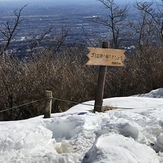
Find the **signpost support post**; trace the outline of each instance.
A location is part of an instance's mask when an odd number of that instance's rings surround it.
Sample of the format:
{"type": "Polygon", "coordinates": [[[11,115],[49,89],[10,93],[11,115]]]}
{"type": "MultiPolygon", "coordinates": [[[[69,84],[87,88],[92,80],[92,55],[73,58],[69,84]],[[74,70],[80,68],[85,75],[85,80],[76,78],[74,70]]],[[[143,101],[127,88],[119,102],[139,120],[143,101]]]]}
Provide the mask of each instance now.
{"type": "MultiPolygon", "coordinates": [[[[96,91],[95,99],[94,112],[102,112],[102,108],[103,98],[104,90],[105,82],[106,74],[107,66],[100,66],[99,71],[98,79],[98,83],[96,91]]],[[[109,48],[109,42],[103,42],[102,44],[102,48],[109,48]]]]}
{"type": "Polygon", "coordinates": [[[98,79],[98,83],[96,92],[95,99],[94,112],[100,112],[104,111],[102,109],[103,97],[104,91],[105,81],[107,66],[118,67],[123,67],[125,66],[123,62],[124,62],[125,58],[125,54],[124,56],[125,50],[119,49],[115,49],[109,48],[109,42],[103,42],[102,44],[102,48],[97,48],[91,47],[87,48],[89,49],[89,53],[87,55],[89,59],[86,65],[100,66],[99,71],[98,79]]]}

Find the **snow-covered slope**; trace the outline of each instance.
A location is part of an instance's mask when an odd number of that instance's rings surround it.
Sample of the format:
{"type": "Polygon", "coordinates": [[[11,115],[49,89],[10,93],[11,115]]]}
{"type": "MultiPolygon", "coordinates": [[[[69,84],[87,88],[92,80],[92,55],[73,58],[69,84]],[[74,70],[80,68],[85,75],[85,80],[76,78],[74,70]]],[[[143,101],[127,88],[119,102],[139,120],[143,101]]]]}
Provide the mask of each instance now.
{"type": "Polygon", "coordinates": [[[163,98],[163,88],[158,88],[160,89],[153,90],[150,92],[148,92],[150,93],[135,95],[141,97],[146,97],[159,98],[163,98]]]}
{"type": "MultiPolygon", "coordinates": [[[[43,116],[21,121],[4,122],[0,122],[0,163],[163,163],[163,157],[163,98],[152,98],[155,97],[162,97],[162,89],[158,89],[140,97],[134,96],[130,97],[112,98],[104,100],[104,105],[109,105],[117,107],[119,109],[108,111],[104,113],[92,113],[93,107],[86,105],[76,105],[66,112],[52,115],[52,118],[48,119],[43,119],[43,116]]],[[[95,102],[93,101],[83,103],[86,104],[92,104],[95,102]]]]}

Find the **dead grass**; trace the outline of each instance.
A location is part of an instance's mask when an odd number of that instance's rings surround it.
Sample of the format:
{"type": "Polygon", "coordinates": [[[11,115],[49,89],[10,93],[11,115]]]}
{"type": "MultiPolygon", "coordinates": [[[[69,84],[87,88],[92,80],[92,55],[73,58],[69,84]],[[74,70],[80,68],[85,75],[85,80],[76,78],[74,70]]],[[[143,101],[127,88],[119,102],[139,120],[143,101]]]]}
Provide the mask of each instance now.
{"type": "Polygon", "coordinates": [[[102,110],[103,112],[111,110],[115,110],[119,108],[111,106],[102,106],[102,110]]]}

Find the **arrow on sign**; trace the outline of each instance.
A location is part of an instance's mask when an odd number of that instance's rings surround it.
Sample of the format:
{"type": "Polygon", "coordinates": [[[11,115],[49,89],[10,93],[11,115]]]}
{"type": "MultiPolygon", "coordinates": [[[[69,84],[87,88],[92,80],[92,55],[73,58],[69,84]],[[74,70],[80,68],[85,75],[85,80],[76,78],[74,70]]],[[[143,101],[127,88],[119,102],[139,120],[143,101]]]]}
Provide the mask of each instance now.
{"type": "Polygon", "coordinates": [[[121,67],[125,66],[123,62],[124,62],[125,58],[125,54],[124,56],[125,50],[117,49],[113,49],[95,48],[90,47],[88,48],[90,52],[87,55],[90,60],[85,64],[87,65],[91,65],[108,66],[116,66],[121,67]]]}

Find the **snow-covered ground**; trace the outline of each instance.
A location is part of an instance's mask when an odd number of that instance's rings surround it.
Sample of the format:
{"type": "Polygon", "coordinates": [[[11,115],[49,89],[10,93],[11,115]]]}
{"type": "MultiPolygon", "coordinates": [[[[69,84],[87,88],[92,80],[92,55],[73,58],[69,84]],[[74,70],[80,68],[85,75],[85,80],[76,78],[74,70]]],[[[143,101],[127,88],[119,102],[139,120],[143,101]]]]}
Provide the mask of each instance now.
{"type": "MultiPolygon", "coordinates": [[[[85,105],[78,105],[63,113],[53,114],[51,119],[43,119],[43,116],[20,121],[4,122],[0,122],[0,163],[163,163],[163,98],[163,89],[161,88],[147,94],[135,96],[115,98],[105,99],[104,101],[104,105],[109,105],[120,108],[119,109],[108,111],[104,113],[92,113],[93,107],[85,105]]],[[[84,104],[92,104],[95,102],[91,101],[84,104]]]]}

